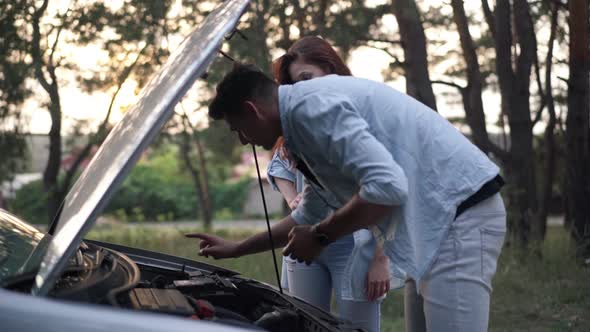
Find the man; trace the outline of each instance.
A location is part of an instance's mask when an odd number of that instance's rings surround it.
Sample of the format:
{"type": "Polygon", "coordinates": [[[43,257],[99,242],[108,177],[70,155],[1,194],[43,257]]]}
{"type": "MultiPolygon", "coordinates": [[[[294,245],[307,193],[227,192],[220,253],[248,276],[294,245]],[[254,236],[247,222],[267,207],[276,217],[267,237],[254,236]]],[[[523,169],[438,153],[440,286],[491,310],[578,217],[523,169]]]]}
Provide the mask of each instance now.
{"type": "MultiPolygon", "coordinates": [[[[237,65],[217,87],[217,94],[209,109],[209,115],[215,119],[224,119],[244,144],[250,143],[271,149],[278,137],[283,136],[287,150],[307,179],[326,189],[344,206],[318,223],[314,218],[317,214],[309,196],[318,194],[306,189],[303,200],[290,217],[298,226],[292,228],[288,235],[288,243],[283,252],[301,261],[310,262],[329,243],[360,228],[369,228],[398,271],[398,277],[407,278],[415,282],[418,291],[424,298],[424,312],[428,331],[486,331],[488,323],[491,283],[505,234],[505,210],[498,191],[502,184],[498,167],[442,117],[414,99],[383,84],[363,79],[331,75],[287,86],[279,86],[253,66],[237,65]]],[[[205,241],[211,255],[224,246],[205,241]]]]}

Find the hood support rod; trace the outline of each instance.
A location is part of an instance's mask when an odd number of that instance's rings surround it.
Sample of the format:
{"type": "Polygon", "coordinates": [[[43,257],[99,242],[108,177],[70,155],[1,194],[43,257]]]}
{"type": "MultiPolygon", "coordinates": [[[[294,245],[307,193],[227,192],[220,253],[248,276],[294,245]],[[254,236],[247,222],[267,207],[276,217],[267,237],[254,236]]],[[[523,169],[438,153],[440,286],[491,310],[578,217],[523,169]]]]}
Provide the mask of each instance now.
{"type": "Polygon", "coordinates": [[[279,273],[276,256],[274,243],[271,230],[267,209],[261,176],[260,173],[259,166],[257,158],[255,146],[252,143],[252,148],[256,166],[260,189],[264,210],[265,214],[269,239],[271,245],[271,249],[273,260],[277,281],[277,283],[280,293],[283,294],[282,286],[281,285],[279,273]]]}

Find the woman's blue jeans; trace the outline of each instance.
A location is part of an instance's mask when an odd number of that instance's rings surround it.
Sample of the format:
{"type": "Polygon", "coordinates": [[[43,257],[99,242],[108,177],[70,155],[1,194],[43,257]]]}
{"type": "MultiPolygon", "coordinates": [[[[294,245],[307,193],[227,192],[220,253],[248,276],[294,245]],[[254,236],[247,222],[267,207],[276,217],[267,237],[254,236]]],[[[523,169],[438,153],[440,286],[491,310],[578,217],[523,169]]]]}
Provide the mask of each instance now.
{"type": "Polygon", "coordinates": [[[286,266],[289,293],[302,299],[326,311],[330,312],[331,297],[333,289],[339,316],[351,321],[355,328],[362,328],[368,331],[380,331],[380,306],[383,299],[371,302],[344,300],[340,295],[342,287],[341,282],[347,261],[354,245],[354,239],[351,235],[332,243],[322,251],[321,255],[310,265],[299,263],[292,259],[285,257],[283,262],[286,266]]]}

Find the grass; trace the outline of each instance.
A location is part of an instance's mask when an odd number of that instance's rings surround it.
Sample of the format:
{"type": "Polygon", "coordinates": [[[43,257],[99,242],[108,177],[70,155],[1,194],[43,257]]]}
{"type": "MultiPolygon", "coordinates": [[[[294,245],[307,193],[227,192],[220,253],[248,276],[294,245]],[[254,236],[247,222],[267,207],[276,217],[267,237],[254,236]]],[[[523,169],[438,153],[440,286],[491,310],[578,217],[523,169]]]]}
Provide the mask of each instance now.
{"type": "MultiPolygon", "coordinates": [[[[590,331],[590,268],[578,265],[574,259],[572,244],[566,232],[560,227],[549,228],[547,237],[542,249],[542,259],[525,256],[511,248],[504,248],[498,266],[498,270],[494,280],[490,320],[490,331],[590,331]]],[[[159,229],[120,229],[115,226],[107,226],[92,230],[87,238],[163,252],[206,262],[238,271],[245,276],[275,285],[276,281],[271,252],[234,259],[218,261],[197,256],[197,242],[183,237],[184,232],[195,230],[159,229]]],[[[403,290],[389,293],[382,306],[382,331],[403,331],[403,290]]],[[[247,236],[248,232],[222,230],[214,233],[229,238],[238,239],[247,236]]],[[[280,258],[279,250],[276,258],[280,258]]]]}
{"type": "Polygon", "coordinates": [[[579,265],[574,258],[574,249],[568,235],[562,227],[549,228],[547,236],[542,248],[542,259],[525,255],[512,248],[505,248],[502,253],[494,282],[494,290],[492,298],[490,331],[590,331],[590,268],[579,265]]]}

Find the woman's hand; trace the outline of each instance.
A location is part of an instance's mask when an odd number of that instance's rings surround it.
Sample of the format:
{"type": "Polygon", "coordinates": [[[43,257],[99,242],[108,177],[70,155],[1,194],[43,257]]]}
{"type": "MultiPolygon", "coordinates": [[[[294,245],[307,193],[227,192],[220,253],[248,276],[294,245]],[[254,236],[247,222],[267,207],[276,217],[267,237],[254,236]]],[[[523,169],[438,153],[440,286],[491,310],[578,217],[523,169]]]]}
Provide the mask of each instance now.
{"type": "Polygon", "coordinates": [[[215,259],[233,258],[238,256],[238,243],[232,241],[226,240],[222,238],[217,236],[199,233],[191,233],[189,234],[185,234],[185,237],[192,238],[197,238],[201,240],[199,244],[200,249],[198,255],[208,257],[210,256],[215,259]]]}
{"type": "Polygon", "coordinates": [[[368,300],[374,301],[385,294],[390,290],[390,261],[388,257],[384,255],[381,249],[377,248],[373,259],[370,264],[367,276],[367,286],[366,291],[368,300]]]}

